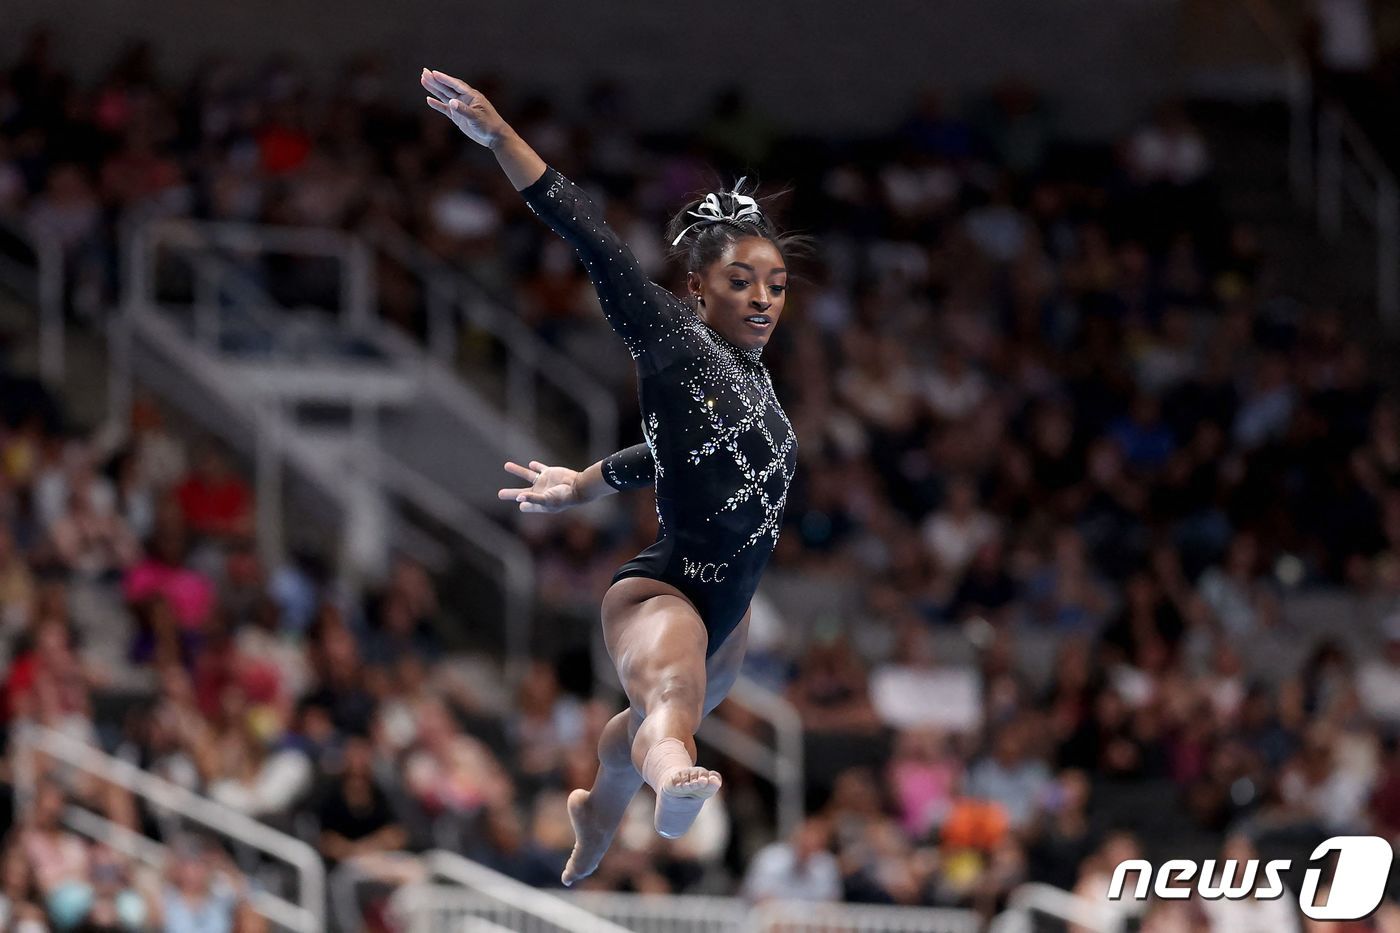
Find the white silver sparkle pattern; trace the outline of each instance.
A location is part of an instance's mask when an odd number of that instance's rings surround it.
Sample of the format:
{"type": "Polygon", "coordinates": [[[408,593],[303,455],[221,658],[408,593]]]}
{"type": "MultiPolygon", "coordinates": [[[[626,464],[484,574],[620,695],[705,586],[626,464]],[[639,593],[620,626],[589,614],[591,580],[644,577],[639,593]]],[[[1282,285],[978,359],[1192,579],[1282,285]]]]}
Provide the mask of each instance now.
{"type": "Polygon", "coordinates": [[[666,289],[648,280],[617,234],[602,223],[596,207],[578,187],[551,170],[526,193],[526,204],[575,247],[597,292],[603,312],[637,364],[644,395],[643,433],[654,463],[658,495],[657,512],[663,534],[678,532],[709,553],[703,561],[733,560],[763,542],[766,551],[750,556],[764,559],[778,539],[787,492],[795,469],[796,440],[793,429],[777,400],[769,374],[761,361],[761,349],[743,349],[728,343],[666,289]],[[667,529],[661,513],[662,479],[669,495],[687,496],[688,504],[714,510],[700,524],[714,528],[667,529]],[[716,521],[757,505],[753,525],[716,521]],[[734,469],[732,489],[714,490],[715,483],[730,483],[730,469],[734,469]],[[708,462],[702,478],[690,470],[708,462]],[[665,435],[656,407],[664,408],[665,435]],[[687,488],[693,480],[702,488],[687,488]],[[653,404],[646,405],[649,390],[653,404]]]}

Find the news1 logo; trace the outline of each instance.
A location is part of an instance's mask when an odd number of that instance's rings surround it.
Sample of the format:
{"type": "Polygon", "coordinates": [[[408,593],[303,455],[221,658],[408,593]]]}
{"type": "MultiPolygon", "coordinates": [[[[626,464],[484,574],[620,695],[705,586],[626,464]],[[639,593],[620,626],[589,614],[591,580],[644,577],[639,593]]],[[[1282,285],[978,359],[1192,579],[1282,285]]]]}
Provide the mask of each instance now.
{"type": "MultiPolygon", "coordinates": [[[[1216,881],[1216,861],[1168,860],[1155,869],[1147,860],[1135,859],[1122,862],[1114,870],[1108,893],[1109,901],[1122,899],[1129,872],[1138,872],[1131,896],[1138,900],[1146,898],[1150,887],[1153,894],[1162,899],[1187,899],[1194,893],[1206,900],[1278,899],[1287,891],[1280,876],[1291,867],[1291,860],[1249,861],[1226,860],[1216,881]],[[1194,890],[1186,884],[1196,879],[1194,890]]],[[[1309,858],[1310,864],[1337,852],[1336,868],[1323,905],[1316,902],[1323,871],[1320,867],[1307,868],[1299,896],[1299,907],[1310,920],[1358,921],[1376,910],[1382,899],[1394,855],[1388,840],[1373,836],[1335,836],[1316,846],[1309,858]]]]}

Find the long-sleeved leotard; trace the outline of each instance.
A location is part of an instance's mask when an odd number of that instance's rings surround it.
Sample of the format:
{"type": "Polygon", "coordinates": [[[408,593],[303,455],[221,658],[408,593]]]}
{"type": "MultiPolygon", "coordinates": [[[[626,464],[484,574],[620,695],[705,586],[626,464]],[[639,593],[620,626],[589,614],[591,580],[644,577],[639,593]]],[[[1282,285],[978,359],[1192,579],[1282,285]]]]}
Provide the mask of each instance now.
{"type": "Polygon", "coordinates": [[[656,475],[654,458],[649,446],[645,443],[641,443],[612,454],[603,460],[601,470],[605,482],[617,491],[625,491],[647,487],[654,487],[656,475]]]}
{"type": "MultiPolygon", "coordinates": [[[[621,239],[606,226],[594,201],[556,171],[548,167],[543,176],[520,193],[533,211],[575,248],[585,265],[610,327],[622,337],[637,366],[642,429],[653,460],[659,533],[655,543],[619,569],[613,581],[639,575],[669,583],[696,606],[708,632],[711,655],[742,620],[779,535],[787,491],[796,468],[796,437],[776,397],[760,352],[730,345],[668,290],[648,280],[621,239]]],[[[612,485],[629,482],[619,470],[612,485]]]]}

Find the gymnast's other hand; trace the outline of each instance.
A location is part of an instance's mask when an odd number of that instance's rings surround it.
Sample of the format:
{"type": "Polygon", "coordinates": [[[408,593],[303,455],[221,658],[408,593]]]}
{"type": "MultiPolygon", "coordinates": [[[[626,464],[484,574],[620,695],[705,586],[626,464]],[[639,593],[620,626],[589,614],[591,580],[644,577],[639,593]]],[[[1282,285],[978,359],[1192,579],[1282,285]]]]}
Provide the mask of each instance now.
{"type": "Polygon", "coordinates": [[[439,71],[431,71],[424,68],[420,77],[420,84],[434,96],[427,98],[428,105],[448,117],[467,136],[482,146],[493,149],[508,133],[510,128],[483,94],[463,81],[439,71]]]}
{"type": "Polygon", "coordinates": [[[505,469],[510,473],[530,483],[528,488],[503,488],[498,491],[499,500],[517,502],[522,513],[556,513],[584,503],[587,499],[580,491],[580,472],[563,467],[549,466],[537,461],[531,461],[527,467],[511,462],[505,463],[505,469]]]}

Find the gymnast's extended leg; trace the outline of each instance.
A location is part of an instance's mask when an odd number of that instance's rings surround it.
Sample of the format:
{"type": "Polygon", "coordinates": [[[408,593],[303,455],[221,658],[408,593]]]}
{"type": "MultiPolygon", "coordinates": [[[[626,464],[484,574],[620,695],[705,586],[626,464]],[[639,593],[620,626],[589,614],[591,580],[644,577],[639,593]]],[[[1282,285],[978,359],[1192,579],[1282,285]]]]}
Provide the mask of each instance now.
{"type": "Polygon", "coordinates": [[[718,773],[695,767],[694,733],[701,719],[721,703],[738,676],[745,648],[748,616],[707,662],[705,630],[691,604],[678,594],[658,593],[656,581],[624,580],[615,586],[604,603],[604,632],[632,706],[610,720],[599,742],[599,768],[592,790],[574,790],[568,804],[577,842],[561,879],[568,885],[592,873],[604,855],[632,796],[641,787],[644,772],[658,793],[657,830],[672,839],[687,830],[704,801],[717,792],[721,782],[718,773]]]}
{"type": "Polygon", "coordinates": [[[576,837],[575,845],[561,877],[561,882],[567,886],[592,873],[606,852],[631,800],[644,782],[631,761],[631,748],[642,719],[629,708],[615,715],[604,728],[598,744],[599,767],[591,790],[575,789],[569,796],[567,806],[576,837]]]}

